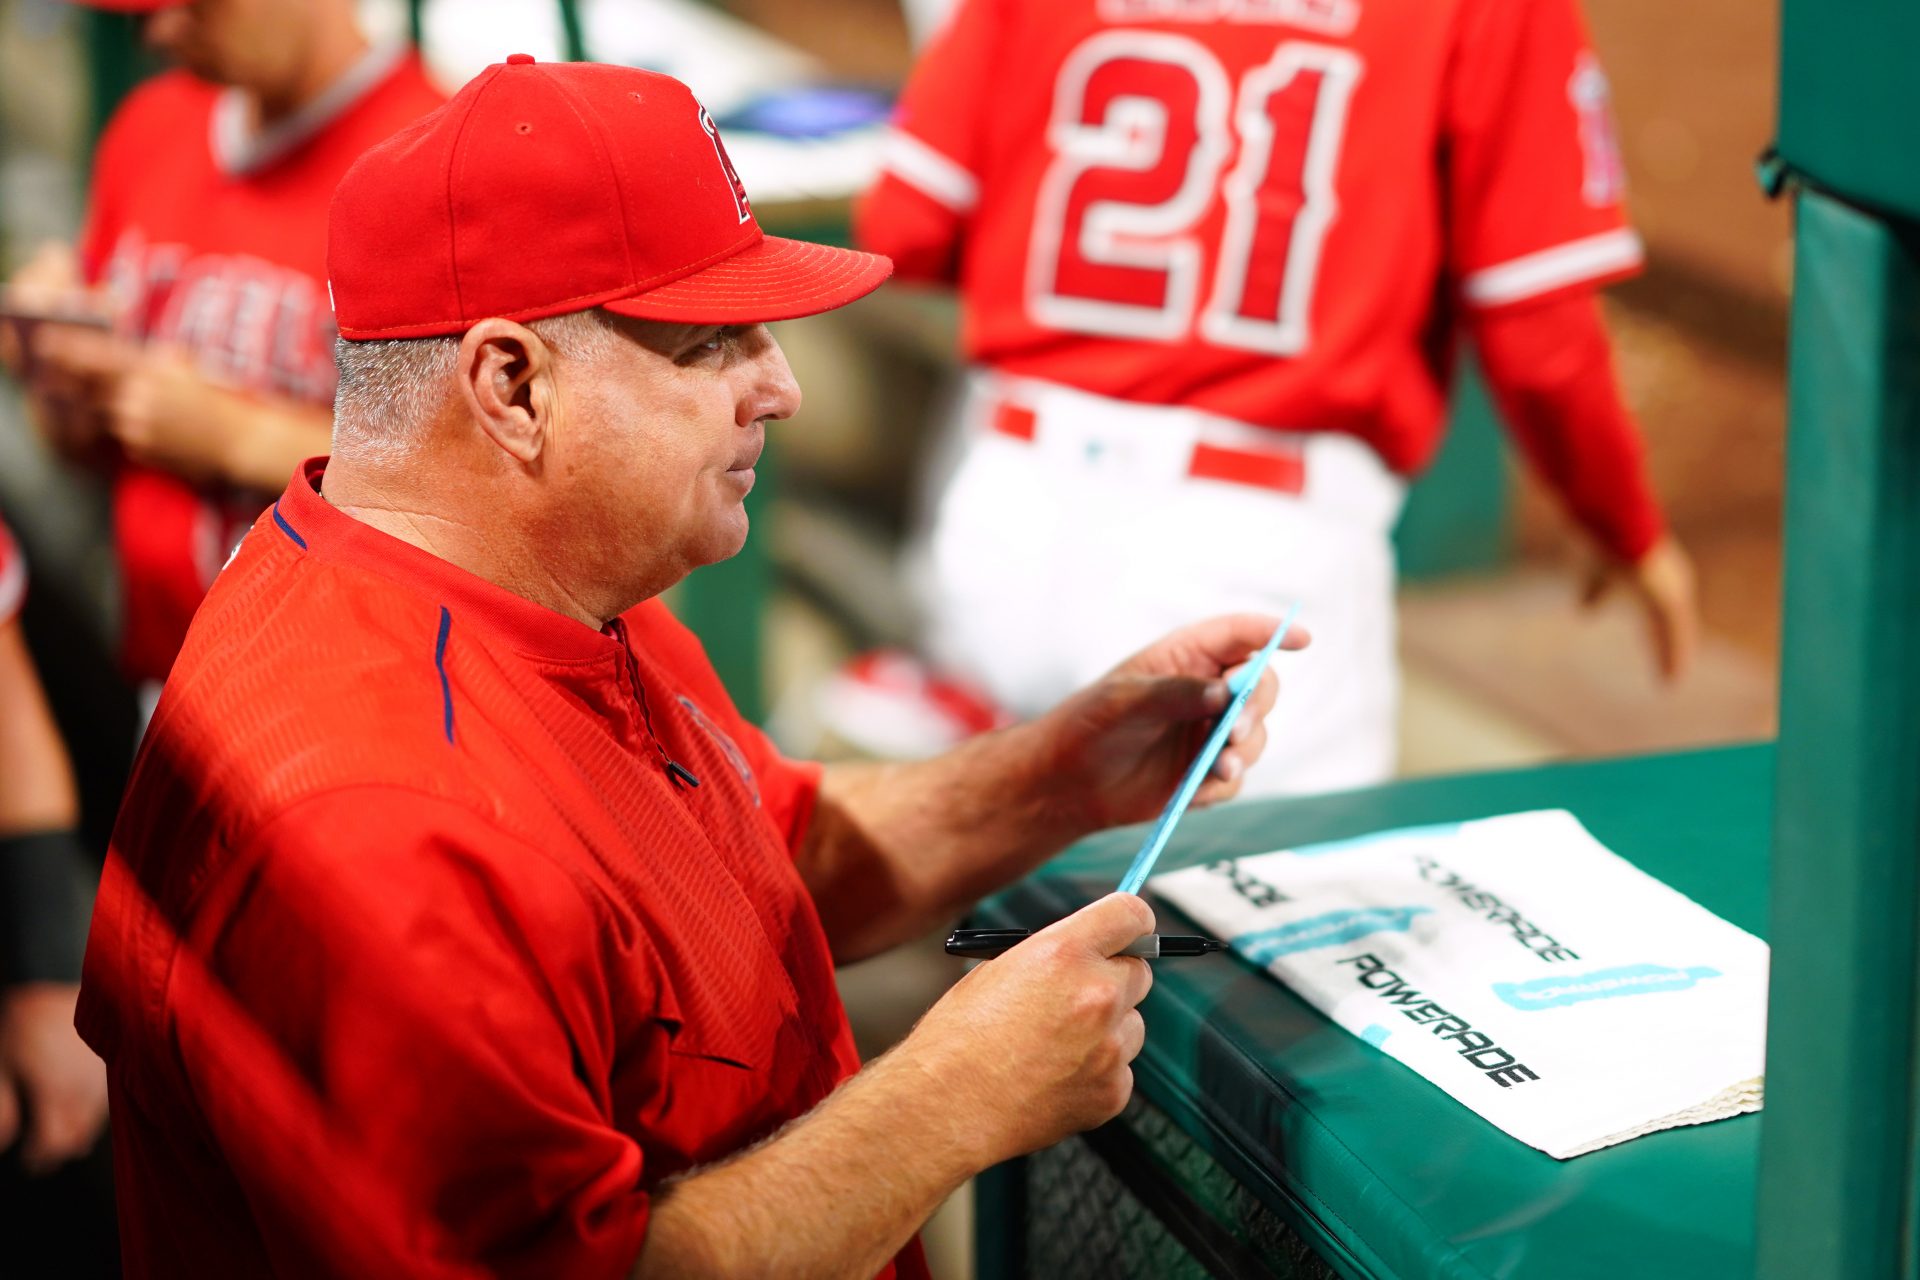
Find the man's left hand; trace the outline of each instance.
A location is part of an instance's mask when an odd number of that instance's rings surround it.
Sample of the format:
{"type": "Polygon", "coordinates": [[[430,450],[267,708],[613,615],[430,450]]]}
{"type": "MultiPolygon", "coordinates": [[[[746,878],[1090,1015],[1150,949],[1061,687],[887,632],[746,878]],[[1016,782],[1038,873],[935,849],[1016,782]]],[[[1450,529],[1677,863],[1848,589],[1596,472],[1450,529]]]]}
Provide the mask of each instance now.
{"type": "MultiPolygon", "coordinates": [[[[1179,630],[1124,662],[1094,684],[1067,699],[1035,724],[1049,735],[1051,767],[1062,802],[1083,806],[1087,826],[1092,830],[1149,819],[1161,810],[1233,696],[1226,678],[1267,642],[1280,620],[1260,613],[1220,616],[1179,630]]],[[[1278,679],[1270,666],[1263,674],[1194,803],[1201,806],[1229,799],[1240,790],[1248,767],[1262,754],[1267,740],[1265,720],[1278,694],[1278,679]]],[[[1306,647],[1310,633],[1295,624],[1281,645],[1287,651],[1306,647]]]]}

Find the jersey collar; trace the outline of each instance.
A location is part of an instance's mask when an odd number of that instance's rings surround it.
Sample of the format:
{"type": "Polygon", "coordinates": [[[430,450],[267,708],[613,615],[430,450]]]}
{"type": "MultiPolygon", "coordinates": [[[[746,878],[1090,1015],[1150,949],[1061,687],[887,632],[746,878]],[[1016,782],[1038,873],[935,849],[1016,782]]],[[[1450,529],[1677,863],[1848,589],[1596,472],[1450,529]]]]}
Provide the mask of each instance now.
{"type": "MultiPolygon", "coordinates": [[[[304,554],[330,563],[372,572],[447,607],[464,627],[479,625],[522,654],[559,662],[596,661],[618,656],[623,651],[618,640],[474,575],[422,549],[395,538],[334,508],[318,493],[327,458],[313,458],[303,464],[268,516],[269,522],[304,554]]],[[[273,531],[263,528],[255,536],[270,535],[273,531]]]]}

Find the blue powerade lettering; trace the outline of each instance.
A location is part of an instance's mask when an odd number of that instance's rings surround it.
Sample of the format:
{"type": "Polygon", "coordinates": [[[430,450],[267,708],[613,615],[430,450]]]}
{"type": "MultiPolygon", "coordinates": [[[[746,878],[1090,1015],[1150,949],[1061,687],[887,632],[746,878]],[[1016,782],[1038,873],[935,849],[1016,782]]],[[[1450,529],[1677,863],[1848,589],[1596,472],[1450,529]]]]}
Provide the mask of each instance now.
{"type": "Polygon", "coordinates": [[[1485,1033],[1475,1029],[1465,1020],[1453,1014],[1414,988],[1370,952],[1337,961],[1336,965],[1354,965],[1356,981],[1399,1009],[1410,1020],[1429,1029],[1435,1036],[1458,1045],[1458,1056],[1502,1088],[1540,1079],[1535,1071],[1521,1063],[1485,1033]]]}
{"type": "Polygon", "coordinates": [[[1303,951],[1348,943],[1380,932],[1406,932],[1415,917],[1431,913],[1431,908],[1410,906],[1348,909],[1338,910],[1308,919],[1245,934],[1232,939],[1232,948],[1254,963],[1264,964],[1278,957],[1303,951]]]}
{"type": "Polygon", "coordinates": [[[1511,1007],[1525,1011],[1535,1011],[1566,1006],[1593,1000],[1688,990],[1702,980],[1721,976],[1718,970],[1703,966],[1680,968],[1654,964],[1636,964],[1607,969],[1583,975],[1556,976],[1517,983],[1494,983],[1492,989],[1497,996],[1511,1007]]]}

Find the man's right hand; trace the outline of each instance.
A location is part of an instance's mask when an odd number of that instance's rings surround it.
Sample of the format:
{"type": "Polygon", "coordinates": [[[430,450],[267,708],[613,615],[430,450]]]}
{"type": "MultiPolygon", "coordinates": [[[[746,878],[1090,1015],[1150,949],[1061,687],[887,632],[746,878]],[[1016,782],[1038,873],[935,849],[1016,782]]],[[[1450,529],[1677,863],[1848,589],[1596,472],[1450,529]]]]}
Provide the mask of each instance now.
{"type": "Polygon", "coordinates": [[[1145,1040],[1138,1005],[1152,984],[1147,962],[1115,954],[1155,927],[1151,910],[1134,895],[1113,894],[1047,928],[969,974],[926,1014],[905,1041],[857,1074],[813,1111],[762,1145],[665,1183],[655,1191],[646,1242],[632,1275],[649,1279],[723,1275],[870,1276],[885,1263],[953,1190],[984,1168],[1101,1124],[1121,1111],[1133,1091],[1130,1064],[1145,1040]]]}
{"type": "Polygon", "coordinates": [[[1144,1043],[1144,1023],[1137,1009],[1153,983],[1147,961],[1115,954],[1155,928],[1152,910],[1136,895],[1115,893],[1053,924],[992,961],[977,966],[927,1013],[896,1053],[912,1058],[956,1104],[952,1113],[973,1129],[983,1166],[1035,1150],[1109,1120],[1123,1108],[1132,1093],[1131,1063],[1144,1043]]]}

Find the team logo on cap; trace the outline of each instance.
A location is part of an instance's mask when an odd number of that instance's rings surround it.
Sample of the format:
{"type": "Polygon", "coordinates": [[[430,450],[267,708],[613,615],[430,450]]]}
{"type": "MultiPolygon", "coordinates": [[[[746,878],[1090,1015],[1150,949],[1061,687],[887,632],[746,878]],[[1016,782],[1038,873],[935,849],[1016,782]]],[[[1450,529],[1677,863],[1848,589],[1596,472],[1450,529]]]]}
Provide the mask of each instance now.
{"type": "Polygon", "coordinates": [[[700,126],[711,140],[718,160],[733,196],[739,223],[745,223],[751,219],[752,214],[745,188],[726,151],[716,126],[708,110],[703,105],[699,110],[698,117],[700,126]]]}

